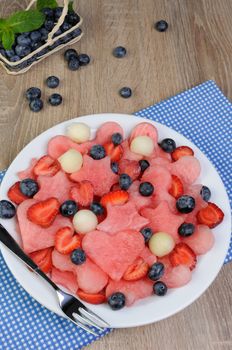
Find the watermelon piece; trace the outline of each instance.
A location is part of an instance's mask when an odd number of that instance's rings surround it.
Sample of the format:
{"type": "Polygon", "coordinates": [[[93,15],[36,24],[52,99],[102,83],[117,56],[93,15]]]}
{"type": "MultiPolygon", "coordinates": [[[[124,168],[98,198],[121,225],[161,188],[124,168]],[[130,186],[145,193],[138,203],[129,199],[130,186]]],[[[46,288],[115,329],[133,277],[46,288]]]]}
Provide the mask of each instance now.
{"type": "Polygon", "coordinates": [[[128,281],[122,280],[115,282],[117,281],[110,281],[106,289],[106,296],[107,298],[111,295],[116,292],[120,292],[124,294],[126,298],[126,305],[129,306],[133,304],[136,301],[140,299],[145,298],[152,295],[153,293],[153,282],[152,282],[147,279],[139,279],[141,280],[133,281],[128,281]]]}
{"type": "Polygon", "coordinates": [[[143,156],[130,151],[130,147],[128,141],[129,140],[124,140],[121,144],[121,145],[123,149],[123,155],[121,159],[122,160],[126,159],[129,160],[134,160],[138,161],[142,159],[143,157],[143,156]]]}
{"type": "Polygon", "coordinates": [[[143,260],[151,267],[157,260],[157,257],[153,254],[147,246],[146,246],[140,254],[140,257],[144,259],[143,260]]]}
{"type": "Polygon", "coordinates": [[[101,144],[103,145],[108,142],[111,142],[111,138],[114,133],[120,133],[124,138],[124,132],[122,128],[118,123],[114,122],[106,122],[100,126],[97,131],[95,141],[94,139],[94,144],[101,144]]]}
{"type": "Polygon", "coordinates": [[[156,155],[158,157],[169,161],[170,163],[172,160],[170,153],[164,152],[161,147],[157,146],[155,149],[156,155]]]}
{"type": "Polygon", "coordinates": [[[142,208],[147,207],[152,205],[153,200],[153,196],[146,197],[141,195],[139,192],[139,189],[140,181],[134,181],[130,187],[128,191],[129,193],[129,201],[130,201],[134,203],[136,208],[138,211],[142,208]]]}
{"type": "Polygon", "coordinates": [[[196,180],[200,174],[201,170],[201,168],[199,160],[193,156],[184,156],[182,157],[176,161],[170,164],[170,168],[171,174],[173,174],[180,178],[184,183],[189,184],[193,184],[196,180]]]}
{"type": "Polygon", "coordinates": [[[52,270],[51,274],[51,278],[53,282],[64,287],[72,293],[75,295],[78,289],[77,279],[74,273],[70,272],[66,272],[58,270],[57,268],[53,267],[52,270]]]}
{"type": "Polygon", "coordinates": [[[62,170],[58,172],[53,176],[44,176],[42,175],[38,176],[37,181],[39,185],[39,190],[33,198],[39,201],[45,200],[51,197],[55,197],[61,203],[71,198],[70,197],[69,192],[71,188],[71,187],[75,185],[70,181],[65,173],[62,170]]]}
{"type": "Polygon", "coordinates": [[[194,234],[189,237],[183,238],[182,241],[184,242],[194,251],[196,255],[201,255],[206,253],[213,247],[215,240],[214,236],[212,232],[208,226],[204,225],[197,225],[194,234]]]}
{"type": "Polygon", "coordinates": [[[31,222],[27,217],[27,210],[34,204],[38,203],[38,201],[34,199],[29,199],[19,204],[17,211],[17,215],[21,236],[22,238],[23,248],[26,253],[30,253],[35,251],[54,246],[56,232],[61,228],[67,226],[72,227],[70,220],[60,215],[57,215],[53,223],[48,228],[44,228],[31,222]]]}
{"type": "Polygon", "coordinates": [[[179,265],[175,267],[174,267],[170,269],[170,268],[165,271],[164,275],[161,279],[167,286],[169,288],[178,288],[183,286],[187,284],[191,279],[192,275],[190,270],[187,266],[183,265],[179,265]]]}
{"type": "Polygon", "coordinates": [[[107,215],[106,219],[101,222],[97,227],[101,231],[107,232],[112,235],[120,231],[129,229],[139,231],[143,227],[149,224],[149,220],[139,215],[136,209],[135,204],[131,202],[127,202],[126,204],[118,206],[116,205],[112,205],[108,204],[107,209],[107,215]]]}
{"type": "Polygon", "coordinates": [[[119,174],[128,174],[131,178],[133,180],[137,179],[140,175],[141,173],[141,169],[138,161],[132,160],[124,159],[119,162],[119,174]]]}
{"type": "Polygon", "coordinates": [[[180,225],[184,222],[184,220],[182,216],[173,214],[170,209],[168,204],[167,201],[162,201],[155,209],[149,208],[143,208],[141,211],[141,215],[142,215],[147,218],[150,222],[150,226],[154,232],[165,232],[171,235],[177,243],[179,240],[178,229],[180,225]]]}
{"type": "Polygon", "coordinates": [[[58,135],[52,138],[51,138],[49,142],[48,143],[48,147],[47,152],[49,156],[55,159],[57,159],[63,154],[70,149],[74,149],[78,151],[83,154],[87,153],[93,145],[93,141],[88,141],[81,144],[79,144],[73,141],[67,137],[63,135],[58,135]]]}
{"type": "Polygon", "coordinates": [[[129,142],[131,142],[135,137],[142,136],[147,136],[151,138],[153,140],[154,144],[157,144],[158,138],[158,133],[156,127],[151,124],[147,122],[144,122],[140,123],[134,127],[130,135],[129,142]]]}
{"type": "Polygon", "coordinates": [[[109,157],[104,158],[99,160],[95,160],[87,155],[83,155],[83,164],[82,168],[78,171],[70,175],[70,179],[74,181],[79,182],[86,180],[92,183],[94,190],[94,194],[98,196],[102,196],[110,191],[111,187],[118,181],[118,175],[114,174],[111,169],[111,161],[109,157]]]}
{"type": "Polygon", "coordinates": [[[170,160],[166,159],[168,158],[158,157],[154,157],[156,158],[149,158],[150,167],[151,166],[160,166],[168,168],[168,167],[170,164],[170,160]]]}
{"type": "Polygon", "coordinates": [[[105,232],[101,231],[93,231],[86,234],[85,235],[82,242],[82,246],[88,257],[104,271],[109,275],[111,279],[119,281],[122,277],[127,268],[131,265],[144,249],[145,245],[143,236],[139,232],[132,230],[125,231],[121,231],[114,235],[110,235],[105,232]]]}
{"type": "Polygon", "coordinates": [[[37,177],[34,174],[33,169],[35,165],[37,162],[37,158],[32,158],[30,162],[30,164],[28,168],[17,173],[18,176],[20,180],[27,179],[27,178],[34,179],[37,177]]]}
{"type": "Polygon", "coordinates": [[[157,165],[153,166],[150,166],[144,173],[141,180],[143,182],[147,182],[145,181],[152,183],[155,189],[155,192],[159,190],[164,190],[168,191],[170,189],[172,180],[170,172],[162,166],[158,166],[157,165]]]}
{"type": "Polygon", "coordinates": [[[52,262],[54,267],[59,270],[63,272],[67,271],[70,272],[76,273],[75,268],[76,265],[73,264],[70,258],[70,255],[68,254],[63,254],[59,253],[55,248],[52,253],[52,262]]]}
{"type": "Polygon", "coordinates": [[[153,207],[157,207],[162,201],[166,201],[168,204],[171,211],[176,214],[178,213],[176,207],[176,199],[172,196],[166,190],[160,189],[155,191],[155,195],[153,195],[154,199],[153,200],[153,207]]]}

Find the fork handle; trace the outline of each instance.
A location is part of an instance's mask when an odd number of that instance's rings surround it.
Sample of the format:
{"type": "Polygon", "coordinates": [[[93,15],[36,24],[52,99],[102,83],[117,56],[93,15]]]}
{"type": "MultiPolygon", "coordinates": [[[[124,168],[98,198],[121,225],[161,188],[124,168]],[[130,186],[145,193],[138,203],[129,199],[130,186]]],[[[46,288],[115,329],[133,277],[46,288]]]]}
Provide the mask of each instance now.
{"type": "Polygon", "coordinates": [[[30,268],[36,273],[50,284],[55,290],[59,290],[58,286],[54,283],[52,281],[38,266],[29,256],[24,253],[24,252],[13,238],[5,228],[0,224],[0,242],[2,243],[12,252],[22,261],[30,268]]]}

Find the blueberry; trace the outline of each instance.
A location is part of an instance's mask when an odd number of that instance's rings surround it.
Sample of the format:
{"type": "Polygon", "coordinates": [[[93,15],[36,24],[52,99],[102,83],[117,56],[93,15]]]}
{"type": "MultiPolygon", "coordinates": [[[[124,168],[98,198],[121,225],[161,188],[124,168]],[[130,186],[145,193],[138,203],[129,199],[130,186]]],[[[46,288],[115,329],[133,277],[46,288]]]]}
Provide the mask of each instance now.
{"type": "Polygon", "coordinates": [[[202,186],[200,193],[201,196],[204,201],[208,202],[211,196],[211,192],[209,188],[206,186],[202,186]]]}
{"type": "Polygon", "coordinates": [[[176,202],[176,207],[179,212],[187,214],[193,211],[195,207],[195,199],[192,197],[187,195],[183,195],[179,197],[176,202]]]}
{"type": "Polygon", "coordinates": [[[66,17],[67,17],[67,19],[68,23],[69,23],[73,26],[75,26],[78,22],[79,24],[80,18],[75,12],[71,12],[69,13],[68,13],[66,17]]]}
{"type": "Polygon", "coordinates": [[[15,216],[16,212],[15,206],[10,202],[7,200],[1,200],[0,203],[0,218],[3,219],[9,219],[15,216]]]}
{"type": "Polygon", "coordinates": [[[186,237],[190,236],[194,233],[195,227],[192,223],[183,223],[183,225],[182,223],[178,229],[178,232],[181,237],[186,237]]]}
{"type": "Polygon", "coordinates": [[[168,24],[165,20],[161,20],[155,23],[155,29],[160,32],[163,32],[167,30],[168,28],[168,24]]]}
{"type": "Polygon", "coordinates": [[[54,20],[52,19],[46,19],[44,23],[44,25],[45,29],[49,32],[53,29],[54,25],[54,20]]]}
{"type": "Polygon", "coordinates": [[[62,96],[60,94],[56,93],[52,94],[49,98],[49,100],[48,100],[51,105],[53,106],[57,106],[61,104],[62,102],[62,96]]]}
{"type": "Polygon", "coordinates": [[[28,178],[21,181],[19,187],[22,194],[30,198],[31,198],[39,191],[39,187],[37,182],[35,180],[28,178]]]}
{"type": "Polygon", "coordinates": [[[159,262],[157,262],[153,264],[150,269],[148,273],[148,276],[151,280],[156,281],[160,279],[164,274],[164,270],[165,270],[163,263],[159,262]]]}
{"type": "Polygon", "coordinates": [[[122,143],[123,139],[122,135],[119,133],[114,133],[111,138],[112,141],[115,146],[120,145],[122,143]]]}
{"type": "Polygon", "coordinates": [[[132,181],[131,177],[127,174],[121,174],[119,178],[119,185],[122,190],[126,190],[131,186],[132,182],[132,181]]]}
{"type": "Polygon", "coordinates": [[[96,215],[102,215],[104,213],[104,209],[102,205],[100,203],[96,202],[92,202],[90,206],[90,210],[96,215]]]}
{"type": "Polygon", "coordinates": [[[30,34],[30,38],[32,42],[38,42],[40,41],[42,36],[40,32],[41,31],[36,30],[34,32],[33,30],[30,34]]]}
{"type": "Polygon", "coordinates": [[[101,145],[95,145],[91,147],[90,151],[90,155],[93,159],[98,160],[103,158],[107,155],[106,154],[104,147],[101,145]]]}
{"type": "Polygon", "coordinates": [[[63,39],[62,40],[62,43],[67,43],[73,38],[72,33],[69,33],[67,34],[63,37],[59,40],[63,39]]]}
{"type": "Polygon", "coordinates": [[[126,299],[124,294],[120,292],[115,292],[117,293],[114,293],[110,296],[109,297],[107,301],[112,310],[118,310],[122,309],[125,305],[125,303],[126,299]]]}
{"type": "Polygon", "coordinates": [[[90,57],[86,54],[79,54],[78,57],[79,65],[81,66],[85,66],[89,64],[90,62],[90,57]]]}
{"type": "Polygon", "coordinates": [[[163,139],[159,145],[162,149],[164,152],[168,153],[172,153],[176,148],[176,144],[174,140],[169,138],[165,138],[167,139],[163,139]]]}
{"type": "Polygon", "coordinates": [[[31,48],[30,46],[18,45],[15,47],[15,51],[18,56],[22,58],[30,54],[31,52],[31,48]]]}
{"type": "Polygon", "coordinates": [[[29,108],[30,106],[31,111],[36,112],[40,112],[38,111],[42,110],[43,106],[43,101],[41,99],[37,98],[35,99],[33,99],[29,104],[29,108]]]}
{"type": "Polygon", "coordinates": [[[70,217],[75,215],[78,210],[78,207],[75,201],[71,200],[67,200],[61,204],[60,209],[59,209],[62,216],[66,217],[70,217]]]}
{"type": "Polygon", "coordinates": [[[141,171],[142,172],[144,172],[150,165],[150,163],[146,160],[140,160],[139,163],[141,171]]]}
{"type": "Polygon", "coordinates": [[[42,11],[43,14],[48,18],[52,19],[53,17],[53,10],[50,8],[43,8],[42,11]]]}
{"type": "Polygon", "coordinates": [[[124,98],[128,98],[131,97],[132,93],[132,92],[131,88],[127,87],[124,87],[120,89],[119,92],[120,96],[124,98]]]}
{"type": "Polygon", "coordinates": [[[62,34],[62,30],[60,29],[58,29],[54,34],[55,37],[61,35],[62,34]]]}
{"type": "Polygon", "coordinates": [[[26,34],[26,36],[23,32],[23,34],[21,34],[17,37],[16,41],[18,45],[26,46],[30,46],[31,42],[31,41],[30,37],[26,34]]]}
{"type": "Polygon", "coordinates": [[[78,54],[76,50],[74,49],[67,49],[64,54],[64,57],[66,61],[69,61],[71,58],[72,57],[78,58],[78,54]]]}
{"type": "Polygon", "coordinates": [[[57,7],[56,9],[55,7],[54,14],[55,20],[58,21],[63,11],[63,7],[57,7]]]}
{"type": "Polygon", "coordinates": [[[154,186],[149,182],[142,182],[139,187],[139,191],[141,195],[147,197],[147,196],[151,196],[153,194],[154,190],[154,186]]]}
{"type": "Polygon", "coordinates": [[[42,42],[32,42],[31,46],[31,50],[33,51],[37,49],[43,45],[42,42]]]}
{"type": "Polygon", "coordinates": [[[72,37],[74,38],[80,35],[82,32],[81,28],[78,28],[74,29],[71,33],[72,37]]]}
{"type": "Polygon", "coordinates": [[[117,162],[112,162],[111,165],[111,170],[116,174],[118,174],[119,168],[119,166],[117,162]]]}
{"type": "Polygon", "coordinates": [[[15,57],[15,52],[12,48],[11,50],[5,50],[6,56],[9,58],[13,57],[14,55],[15,57]]]}
{"type": "Polygon", "coordinates": [[[41,97],[41,90],[39,88],[35,87],[33,87],[29,88],[26,92],[26,97],[28,101],[32,101],[33,100],[41,97]]]}
{"type": "Polygon", "coordinates": [[[68,68],[73,71],[74,71],[78,70],[80,65],[79,66],[79,62],[78,58],[72,56],[68,63],[68,68]]]}
{"type": "Polygon", "coordinates": [[[146,243],[149,241],[153,234],[154,233],[151,228],[147,227],[146,227],[142,229],[141,228],[140,233],[143,235],[145,242],[146,243]]]}
{"type": "Polygon", "coordinates": [[[80,248],[73,250],[70,257],[71,257],[71,261],[76,265],[82,265],[86,260],[86,255],[84,251],[80,248]]]}
{"type": "Polygon", "coordinates": [[[19,56],[15,55],[11,57],[10,60],[12,62],[16,62],[20,60],[21,58],[19,56]]]}
{"type": "Polygon", "coordinates": [[[121,46],[117,46],[119,47],[114,48],[113,52],[113,56],[117,58],[121,58],[125,57],[127,52],[125,48],[121,46]]]}
{"type": "Polygon", "coordinates": [[[57,88],[59,86],[59,82],[60,82],[58,77],[54,76],[49,76],[46,81],[47,86],[50,88],[57,88]]]}
{"type": "MultiPolygon", "coordinates": [[[[0,50],[0,54],[5,57],[6,57],[6,53],[5,49],[1,48],[0,50]]],[[[13,56],[12,55],[12,57],[13,57],[13,56]]]]}
{"type": "Polygon", "coordinates": [[[160,281],[156,282],[155,282],[153,286],[153,290],[154,294],[156,294],[158,296],[164,296],[167,292],[167,288],[166,284],[160,281]]]}
{"type": "Polygon", "coordinates": [[[64,21],[60,28],[62,31],[63,32],[64,32],[72,28],[72,25],[69,23],[65,21],[64,21]]]}
{"type": "Polygon", "coordinates": [[[49,33],[47,29],[43,27],[41,29],[40,27],[40,31],[39,29],[41,36],[41,40],[43,41],[47,40],[48,36],[48,32],[49,33]]]}

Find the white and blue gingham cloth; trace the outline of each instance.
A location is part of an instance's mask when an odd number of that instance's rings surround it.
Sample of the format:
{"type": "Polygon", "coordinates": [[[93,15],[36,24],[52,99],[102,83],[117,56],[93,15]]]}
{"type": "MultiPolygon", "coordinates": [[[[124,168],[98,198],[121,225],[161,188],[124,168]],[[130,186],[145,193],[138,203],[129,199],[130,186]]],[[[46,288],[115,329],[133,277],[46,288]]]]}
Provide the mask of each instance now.
{"type": "MultiPolygon", "coordinates": [[[[221,176],[229,194],[230,201],[232,201],[232,195],[230,186],[231,175],[232,171],[231,166],[231,148],[229,130],[231,130],[232,110],[232,105],[229,101],[222,93],[213,81],[208,81],[200,85],[162,102],[135,113],[136,115],[141,116],[166,124],[182,134],[192,141],[203,151],[216,167],[221,176]]],[[[96,340],[95,337],[83,331],[68,321],[47,310],[28,295],[11,274],[0,254],[0,350],[43,350],[41,349],[51,350],[55,349],[62,350],[78,350],[96,340]]],[[[224,262],[226,263],[232,260],[232,242],[231,240],[230,248],[224,262]]],[[[4,172],[0,172],[0,182],[4,175],[4,172]]],[[[103,335],[107,334],[110,330],[106,330],[103,335]]]]}

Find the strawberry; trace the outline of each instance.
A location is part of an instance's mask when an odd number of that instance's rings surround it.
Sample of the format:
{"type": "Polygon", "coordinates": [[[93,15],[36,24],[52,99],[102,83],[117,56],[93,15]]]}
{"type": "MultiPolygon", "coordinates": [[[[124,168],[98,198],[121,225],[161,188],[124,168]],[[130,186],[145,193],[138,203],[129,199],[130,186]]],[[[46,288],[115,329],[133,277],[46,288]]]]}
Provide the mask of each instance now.
{"type": "Polygon", "coordinates": [[[170,262],[173,267],[180,265],[185,265],[189,267],[190,269],[191,270],[195,268],[197,260],[196,257],[196,255],[192,249],[185,243],[182,242],[177,244],[176,245],[173,251],[169,254],[169,258],[170,262]]]}
{"type": "Polygon", "coordinates": [[[108,143],[104,144],[104,146],[106,153],[111,159],[112,162],[116,162],[120,160],[123,154],[123,149],[121,145],[119,145],[115,146],[112,141],[108,143]]]}
{"type": "Polygon", "coordinates": [[[106,194],[102,196],[100,203],[105,207],[108,205],[106,204],[117,205],[121,205],[127,202],[129,196],[128,192],[121,190],[117,190],[119,191],[113,191],[106,194]]]}
{"type": "Polygon", "coordinates": [[[92,304],[101,304],[105,302],[106,301],[106,297],[103,293],[93,294],[85,293],[84,291],[80,290],[78,290],[77,293],[78,297],[84,301],[85,301],[92,304]]]}
{"type": "Polygon", "coordinates": [[[50,198],[45,200],[34,204],[27,210],[27,216],[30,221],[44,228],[48,227],[51,225],[59,211],[59,207],[60,205],[57,199],[55,198],[50,198]]]}
{"type": "Polygon", "coordinates": [[[177,161],[179,159],[184,156],[193,156],[194,154],[193,150],[190,147],[186,146],[179,146],[181,147],[177,147],[171,154],[172,159],[173,161],[177,161]]]}
{"type": "Polygon", "coordinates": [[[197,212],[197,220],[199,224],[207,225],[209,228],[213,228],[215,227],[223,221],[224,215],[223,211],[215,204],[210,202],[209,201],[207,207],[203,208],[197,212]]]}
{"type": "Polygon", "coordinates": [[[67,254],[74,250],[75,249],[80,247],[81,245],[81,241],[79,235],[75,234],[74,236],[73,233],[73,229],[69,227],[63,227],[56,232],[55,241],[55,246],[56,250],[62,254],[67,254]]]}
{"type": "Polygon", "coordinates": [[[170,193],[174,198],[178,198],[179,197],[184,193],[184,189],[183,185],[181,181],[177,176],[173,175],[172,176],[172,180],[171,187],[169,191],[169,195],[170,193]]]}
{"type": "Polygon", "coordinates": [[[129,175],[130,176],[132,180],[134,180],[138,178],[141,172],[141,170],[140,166],[138,162],[134,160],[130,160],[124,159],[119,163],[119,174],[125,173],[129,175]]]}
{"type": "Polygon", "coordinates": [[[90,181],[83,181],[78,183],[70,189],[70,198],[76,202],[77,203],[84,207],[88,206],[93,202],[94,194],[93,187],[90,181]]]}
{"type": "Polygon", "coordinates": [[[123,276],[123,279],[129,281],[135,281],[140,279],[146,276],[149,269],[149,265],[141,258],[139,258],[131,265],[130,265],[126,271],[123,276]]]}
{"type": "Polygon", "coordinates": [[[9,199],[16,204],[20,204],[21,203],[25,200],[29,198],[21,193],[23,192],[20,191],[20,183],[19,181],[12,185],[9,190],[7,194],[9,199]]]}
{"type": "Polygon", "coordinates": [[[56,174],[60,169],[60,165],[58,161],[54,159],[47,155],[45,155],[38,160],[33,169],[34,174],[37,176],[41,175],[52,176],[56,174]]]}
{"type": "Polygon", "coordinates": [[[37,251],[36,251],[30,254],[30,256],[32,259],[39,267],[44,273],[47,273],[51,271],[52,267],[52,255],[53,247],[49,247],[51,248],[47,248],[37,251]]]}

